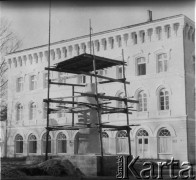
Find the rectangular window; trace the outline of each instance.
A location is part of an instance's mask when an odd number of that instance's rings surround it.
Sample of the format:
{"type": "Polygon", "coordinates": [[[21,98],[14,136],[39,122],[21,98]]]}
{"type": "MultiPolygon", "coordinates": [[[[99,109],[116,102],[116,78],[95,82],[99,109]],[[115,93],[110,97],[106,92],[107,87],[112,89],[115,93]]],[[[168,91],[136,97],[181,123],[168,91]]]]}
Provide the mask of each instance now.
{"type": "Polygon", "coordinates": [[[157,36],[158,40],[161,40],[162,36],[162,32],[161,27],[159,27],[155,30],[157,31],[157,36]]]}
{"type": "Polygon", "coordinates": [[[121,36],[119,36],[117,37],[118,47],[121,47],[122,45],[122,43],[121,36]]]}
{"type": "Polygon", "coordinates": [[[24,91],[23,90],[23,79],[24,78],[21,77],[17,78],[17,89],[16,87],[17,91],[18,92],[24,91]]]}
{"type": "Polygon", "coordinates": [[[48,86],[48,73],[44,73],[43,82],[43,88],[47,88],[48,86]]]}
{"type": "Polygon", "coordinates": [[[86,76],[82,75],[81,74],[78,78],[78,83],[81,84],[85,84],[86,82],[86,76]]]}
{"type": "Polygon", "coordinates": [[[132,33],[133,44],[137,44],[137,34],[136,33],[132,33]]]}
{"type": "Polygon", "coordinates": [[[35,90],[37,87],[37,80],[35,75],[31,75],[33,76],[30,76],[30,90],[35,90]]]}
{"type": "Polygon", "coordinates": [[[172,147],[171,141],[172,143],[171,138],[172,137],[159,137],[159,153],[171,153],[172,151],[171,147],[172,147]]]}
{"type": "Polygon", "coordinates": [[[158,60],[158,73],[162,72],[166,72],[168,68],[167,60],[167,56],[164,52],[163,54],[160,54],[157,56],[158,60]]]}
{"type": "Polygon", "coordinates": [[[169,38],[171,37],[171,30],[170,26],[166,26],[165,29],[166,33],[166,37],[169,38]]]}
{"type": "Polygon", "coordinates": [[[152,39],[152,37],[153,29],[148,29],[148,36],[150,42],[152,39]]]}
{"type": "Polygon", "coordinates": [[[142,64],[138,64],[138,73],[139,77],[141,75],[146,75],[146,63],[140,63],[142,64]]]}
{"type": "Polygon", "coordinates": [[[23,141],[16,141],[16,153],[23,153],[23,141]]]}
{"type": "MultiPolygon", "coordinates": [[[[45,153],[46,149],[46,140],[42,140],[42,153],[45,153]]],[[[49,140],[48,143],[48,153],[51,153],[51,140],[49,140]]]]}
{"type": "Polygon", "coordinates": [[[146,42],[145,41],[145,33],[146,32],[142,31],[140,32],[141,42],[142,43],[146,42]]]}
{"type": "Polygon", "coordinates": [[[67,73],[60,72],[59,75],[59,83],[66,83],[67,75],[67,73]]]}
{"type": "Polygon", "coordinates": [[[29,153],[36,153],[37,151],[37,141],[29,141],[29,153]]]}
{"type": "MultiPolygon", "coordinates": [[[[103,76],[103,70],[99,70],[98,72],[98,76],[99,75],[103,76]]],[[[98,82],[101,82],[102,80],[102,78],[98,78],[98,82]]]]}
{"type": "Polygon", "coordinates": [[[123,67],[119,67],[121,66],[117,67],[117,77],[118,79],[122,79],[123,77],[123,67]]]}

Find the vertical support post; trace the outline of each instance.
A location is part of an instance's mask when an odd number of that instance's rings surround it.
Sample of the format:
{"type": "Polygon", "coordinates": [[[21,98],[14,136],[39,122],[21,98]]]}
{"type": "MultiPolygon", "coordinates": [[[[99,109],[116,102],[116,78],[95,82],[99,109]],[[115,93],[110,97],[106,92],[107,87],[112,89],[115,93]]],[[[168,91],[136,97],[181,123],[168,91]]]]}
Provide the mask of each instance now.
{"type": "MultiPolygon", "coordinates": [[[[91,32],[92,29],[91,24],[91,19],[89,19],[89,23],[90,37],[90,54],[92,54],[92,42],[91,35],[92,37],[91,32]]],[[[92,76],[90,76],[90,81],[92,84],[92,76]]]]}
{"type": "MultiPolygon", "coordinates": [[[[72,88],[72,100],[73,104],[72,102],[72,107],[74,107],[74,96],[75,92],[74,94],[75,89],[73,85],[72,88]]],[[[72,128],[74,125],[74,113],[72,111],[72,128]]]]}
{"type": "Polygon", "coordinates": [[[125,64],[124,57],[124,52],[122,48],[122,53],[123,67],[123,78],[125,79],[124,83],[122,84],[124,85],[125,99],[124,103],[125,103],[126,114],[127,124],[127,131],[128,139],[129,153],[130,157],[131,155],[131,141],[130,136],[129,121],[128,107],[127,98],[127,92],[126,85],[125,81],[126,81],[125,70],[125,66],[124,62],[125,64]]]}
{"type": "Polygon", "coordinates": [[[46,143],[45,156],[45,160],[48,160],[48,145],[49,145],[48,141],[49,137],[49,129],[48,131],[49,123],[49,106],[50,102],[49,104],[50,92],[50,69],[49,71],[50,65],[50,39],[51,23],[51,0],[50,0],[49,9],[49,37],[48,41],[49,39],[48,46],[48,82],[47,86],[48,84],[47,95],[47,117],[46,132],[46,143]]]}
{"type": "MultiPolygon", "coordinates": [[[[103,174],[103,148],[102,133],[102,129],[101,124],[102,126],[101,115],[101,105],[99,104],[98,93],[98,87],[97,78],[95,75],[95,97],[97,104],[97,112],[99,124],[99,128],[100,142],[101,157],[100,162],[100,172],[102,176],[103,174]]],[[[94,73],[96,76],[96,65],[94,51],[94,44],[93,47],[93,67],[94,73]]],[[[91,27],[89,28],[92,29],[91,27]]],[[[89,25],[91,26],[91,24],[89,25]]]]}

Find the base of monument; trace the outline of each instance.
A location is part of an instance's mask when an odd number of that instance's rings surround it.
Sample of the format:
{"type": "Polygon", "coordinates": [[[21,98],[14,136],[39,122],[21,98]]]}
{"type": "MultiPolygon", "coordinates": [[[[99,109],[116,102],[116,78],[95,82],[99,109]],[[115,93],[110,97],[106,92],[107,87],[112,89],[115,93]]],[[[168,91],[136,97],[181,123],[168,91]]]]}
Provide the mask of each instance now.
{"type": "Polygon", "coordinates": [[[72,164],[80,170],[84,175],[89,176],[116,176],[117,168],[117,160],[116,155],[112,155],[104,156],[102,162],[102,169],[101,166],[101,155],[89,154],[87,155],[66,155],[62,157],[62,160],[65,159],[69,160],[72,164]]]}

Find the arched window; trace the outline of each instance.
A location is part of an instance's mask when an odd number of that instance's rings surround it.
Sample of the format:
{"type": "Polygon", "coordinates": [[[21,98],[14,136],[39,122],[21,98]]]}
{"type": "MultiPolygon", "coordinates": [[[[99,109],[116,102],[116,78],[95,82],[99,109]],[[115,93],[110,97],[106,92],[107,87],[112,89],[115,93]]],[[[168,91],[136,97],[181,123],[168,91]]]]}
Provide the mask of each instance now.
{"type": "MultiPolygon", "coordinates": [[[[125,106],[124,101],[117,101],[117,107],[120,108],[124,108],[125,106]]],[[[125,94],[124,96],[124,93],[120,93],[118,96],[118,97],[123,98],[124,98],[125,94]]]]}
{"type": "MultiPolygon", "coordinates": [[[[42,137],[42,152],[45,153],[46,149],[46,133],[44,133],[42,137]]],[[[49,134],[48,141],[48,153],[51,153],[51,137],[49,134]]]]}
{"type": "Polygon", "coordinates": [[[171,135],[170,131],[165,128],[164,128],[160,130],[158,134],[159,145],[158,147],[159,153],[171,153],[172,151],[172,144],[171,144],[172,142],[171,135]]]}
{"type": "Polygon", "coordinates": [[[169,92],[165,89],[161,89],[159,93],[159,100],[160,106],[160,110],[169,110],[169,92]]]}
{"type": "Polygon", "coordinates": [[[22,119],[23,111],[23,107],[20,103],[19,105],[18,103],[17,107],[16,111],[17,109],[16,116],[17,121],[23,120],[22,119]]]}
{"type": "Polygon", "coordinates": [[[103,146],[103,150],[105,154],[108,154],[109,152],[109,137],[107,133],[106,132],[102,132],[102,136],[103,146]]]}
{"type": "Polygon", "coordinates": [[[124,131],[120,131],[117,133],[117,137],[116,141],[117,139],[116,143],[117,153],[122,154],[127,154],[129,151],[128,140],[128,136],[126,132],[124,131]]]}
{"type": "Polygon", "coordinates": [[[140,57],[139,59],[138,57],[136,61],[137,65],[137,74],[138,76],[142,75],[146,75],[146,62],[144,57],[140,57]]]}
{"type": "Polygon", "coordinates": [[[138,111],[147,111],[147,95],[144,91],[140,91],[138,94],[138,102],[139,100],[138,107],[138,111]]]}
{"type": "Polygon", "coordinates": [[[146,130],[142,129],[138,131],[137,136],[148,136],[148,132],[146,130]]]}
{"type": "Polygon", "coordinates": [[[18,153],[23,153],[23,137],[22,136],[18,134],[17,136],[16,134],[15,141],[15,152],[18,153]]]}
{"type": "Polygon", "coordinates": [[[28,145],[29,151],[29,153],[37,153],[37,139],[35,135],[31,134],[28,139],[28,143],[29,147],[28,145]]]}
{"type": "Polygon", "coordinates": [[[157,55],[157,59],[158,67],[157,66],[158,73],[162,72],[166,72],[168,68],[168,64],[167,55],[166,53],[162,53],[162,54],[157,55]]]}
{"type": "Polygon", "coordinates": [[[67,144],[66,135],[62,133],[59,133],[57,137],[57,153],[66,153],[67,151],[67,144]]]}
{"type": "Polygon", "coordinates": [[[146,130],[142,129],[140,129],[137,133],[137,155],[141,157],[141,158],[145,158],[148,157],[148,148],[149,150],[148,146],[149,142],[148,141],[148,132],[146,130]]]}
{"type": "Polygon", "coordinates": [[[36,113],[37,107],[35,102],[32,102],[30,105],[29,115],[29,119],[32,120],[34,120],[36,117],[36,113]]]}

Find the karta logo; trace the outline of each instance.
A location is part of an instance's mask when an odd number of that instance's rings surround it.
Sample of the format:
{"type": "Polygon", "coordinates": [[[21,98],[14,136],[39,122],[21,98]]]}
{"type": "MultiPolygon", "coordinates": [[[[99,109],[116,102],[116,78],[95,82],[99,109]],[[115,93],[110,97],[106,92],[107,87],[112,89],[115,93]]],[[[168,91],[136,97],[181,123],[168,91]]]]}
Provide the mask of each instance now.
{"type": "Polygon", "coordinates": [[[183,162],[182,161],[181,166],[178,170],[179,164],[179,162],[174,160],[173,156],[170,162],[151,162],[147,161],[142,164],[143,169],[139,169],[134,165],[136,165],[139,158],[139,155],[138,157],[134,157],[132,158],[130,164],[129,162],[130,156],[118,156],[117,159],[117,171],[116,178],[119,179],[128,179],[128,176],[129,172],[135,177],[138,179],[151,179],[149,178],[156,179],[163,179],[163,170],[164,166],[168,168],[164,170],[169,174],[164,174],[168,176],[172,179],[179,179],[177,178],[186,179],[195,179],[195,175],[193,170],[193,166],[188,162],[183,162]]]}

